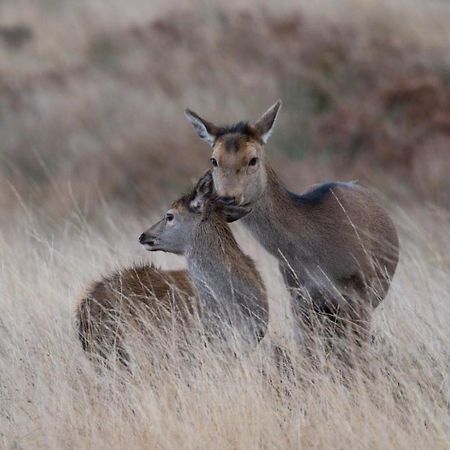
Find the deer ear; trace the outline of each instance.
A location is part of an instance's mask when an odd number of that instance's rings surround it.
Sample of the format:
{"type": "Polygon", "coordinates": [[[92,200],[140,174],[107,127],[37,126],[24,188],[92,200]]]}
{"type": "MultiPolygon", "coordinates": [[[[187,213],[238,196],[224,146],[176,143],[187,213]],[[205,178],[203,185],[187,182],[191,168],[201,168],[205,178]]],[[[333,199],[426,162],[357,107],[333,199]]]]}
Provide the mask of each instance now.
{"type": "Polygon", "coordinates": [[[197,182],[192,194],[192,199],[189,203],[190,209],[195,212],[203,212],[205,208],[206,203],[210,200],[213,194],[213,182],[212,175],[209,169],[197,182]]]}
{"type": "Polygon", "coordinates": [[[254,126],[261,138],[264,145],[268,140],[272,133],[273,127],[274,127],[277,116],[282,104],[281,100],[279,100],[274,104],[255,122],[254,126]]]}
{"type": "Polygon", "coordinates": [[[199,195],[210,198],[213,192],[213,180],[211,170],[207,170],[200,178],[197,182],[195,189],[196,195],[199,195]]]}
{"type": "Polygon", "coordinates": [[[194,112],[188,109],[185,109],[185,115],[189,121],[193,126],[199,137],[206,142],[211,148],[214,144],[218,128],[213,124],[203,119],[198,115],[194,112]]]}

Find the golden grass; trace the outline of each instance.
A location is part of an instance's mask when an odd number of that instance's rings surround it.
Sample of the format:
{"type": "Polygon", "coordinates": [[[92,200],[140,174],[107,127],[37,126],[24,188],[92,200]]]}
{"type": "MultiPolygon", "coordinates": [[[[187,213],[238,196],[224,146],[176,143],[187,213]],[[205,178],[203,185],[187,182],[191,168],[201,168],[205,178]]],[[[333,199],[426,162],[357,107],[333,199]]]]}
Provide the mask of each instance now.
{"type": "Polygon", "coordinates": [[[285,291],[270,259],[245,233],[237,232],[244,248],[256,257],[270,292],[271,308],[271,332],[265,343],[251,354],[229,359],[219,352],[195,348],[196,362],[189,364],[173,351],[165,364],[153,366],[149,362],[153,349],[167,343],[134,342],[133,375],[113,371],[98,373],[82,352],[74,326],[74,307],[77,296],[90,280],[110,270],[138,260],[153,260],[165,267],[180,266],[181,259],[168,256],[146,254],[137,244],[136,236],[148,224],[112,211],[103,211],[103,224],[90,227],[79,213],[62,223],[56,235],[43,231],[30,211],[19,224],[2,234],[0,244],[0,374],[0,448],[95,448],[216,449],[381,448],[386,449],[447,448],[450,429],[450,347],[450,273],[448,228],[449,216],[440,210],[422,210],[413,214],[397,213],[397,221],[401,229],[402,245],[401,262],[389,296],[375,314],[373,329],[377,341],[367,350],[367,361],[358,363],[350,376],[343,376],[339,362],[322,356],[319,364],[312,368],[300,349],[295,350],[289,340],[289,321],[285,315],[285,291]],[[297,376],[277,372],[269,342],[285,342],[291,349],[297,376]]]}
{"type": "Polygon", "coordinates": [[[432,200],[448,195],[446,112],[450,32],[450,8],[445,1],[350,0],[229,2],[181,1],[95,1],[7,0],[0,3],[0,28],[23,25],[31,29],[33,38],[17,50],[0,41],[0,295],[0,449],[42,449],[81,448],[210,449],[447,448],[450,431],[450,263],[450,213],[422,205],[413,190],[432,200]],[[270,294],[270,333],[256,352],[230,359],[218,350],[194,349],[190,364],[171,349],[165,364],[150,364],[152,354],[168,343],[133,340],[133,375],[113,371],[98,373],[83,353],[73,324],[76,299],[91,280],[136,261],[153,261],[167,269],[183,265],[181,258],[144,253],[136,238],[153,220],[143,221],[143,209],[174,198],[188,180],[202,172],[209,156],[181,114],[186,105],[218,121],[254,118],[281,94],[285,107],[269,149],[273,158],[285,150],[276,163],[292,190],[329,178],[361,178],[407,199],[408,213],[392,207],[401,233],[401,261],[389,295],[376,312],[373,323],[374,342],[350,375],[343,376],[341,363],[323,354],[313,368],[301,349],[294,347],[286,293],[274,261],[237,227],[244,249],[256,258],[270,294]],[[288,346],[296,375],[276,371],[271,343],[288,346]],[[422,144],[411,131],[437,125],[426,120],[435,111],[443,129],[422,144]],[[406,102],[384,110],[379,104],[390,91],[406,95],[406,102]],[[331,97],[331,109],[311,114],[307,101],[323,99],[324,93],[331,97]],[[358,135],[368,137],[360,157],[344,155],[358,135]],[[299,158],[311,143],[321,157],[299,158]],[[424,110],[426,118],[411,125],[406,118],[424,110]],[[332,164],[334,144],[342,165],[332,164]],[[296,152],[297,162],[288,158],[291,150],[296,152]]]}

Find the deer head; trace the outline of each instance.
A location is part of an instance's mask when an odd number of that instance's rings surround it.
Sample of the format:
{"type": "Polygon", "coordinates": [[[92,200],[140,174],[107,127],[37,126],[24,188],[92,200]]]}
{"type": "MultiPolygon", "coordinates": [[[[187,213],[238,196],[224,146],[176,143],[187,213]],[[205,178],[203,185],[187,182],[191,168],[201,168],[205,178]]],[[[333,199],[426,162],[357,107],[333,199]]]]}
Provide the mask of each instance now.
{"type": "Polygon", "coordinates": [[[211,163],[215,190],[223,204],[230,205],[249,206],[260,198],[267,184],[267,174],[264,162],[264,146],[267,142],[272,132],[282,102],[279,100],[271,107],[254,123],[242,122],[229,126],[217,126],[211,122],[204,119],[194,112],[187,109],[185,113],[188,119],[201,139],[208,143],[212,150],[211,163]]]}
{"type": "Polygon", "coordinates": [[[162,219],[155,224],[140,236],[139,241],[148,251],[163,251],[183,255],[192,243],[194,232],[201,223],[206,221],[217,220],[225,222],[232,222],[241,218],[250,212],[251,208],[235,205],[227,205],[218,201],[214,191],[211,171],[209,169],[198,181],[192,191],[182,197],[173,203],[162,219]]]}

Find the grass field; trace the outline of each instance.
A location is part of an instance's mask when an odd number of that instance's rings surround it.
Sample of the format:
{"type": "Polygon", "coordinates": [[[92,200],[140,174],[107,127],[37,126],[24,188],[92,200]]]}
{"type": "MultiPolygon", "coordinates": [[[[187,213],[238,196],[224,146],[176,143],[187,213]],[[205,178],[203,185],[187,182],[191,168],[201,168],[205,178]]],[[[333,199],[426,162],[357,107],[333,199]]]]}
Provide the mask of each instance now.
{"type": "Polygon", "coordinates": [[[450,447],[450,176],[450,4],[443,0],[353,0],[212,2],[208,1],[0,0],[0,448],[11,449],[356,449],[442,449],[450,447]],[[166,268],[182,267],[182,258],[144,252],[136,237],[207,167],[209,152],[182,115],[186,106],[216,123],[256,118],[280,96],[284,104],[268,148],[269,157],[290,189],[299,193],[309,185],[332,179],[358,179],[378,192],[395,220],[401,237],[400,263],[389,295],[375,313],[372,331],[375,339],[349,374],[338,360],[322,352],[313,366],[302,348],[294,345],[286,290],[274,261],[238,225],[234,228],[245,251],[257,261],[270,296],[270,332],[256,351],[248,355],[236,347],[237,358],[215,349],[194,348],[188,362],[163,341],[148,342],[133,338],[133,375],[116,370],[99,373],[83,353],[75,329],[75,303],[88,284],[111,271],[144,261],[166,268]],[[295,373],[278,370],[272,344],[287,346],[295,373]],[[170,355],[163,364],[149,362],[162,348],[170,355]]]}
{"type": "Polygon", "coordinates": [[[238,234],[247,251],[256,256],[270,294],[271,329],[265,343],[254,353],[228,359],[219,351],[196,349],[197,364],[189,364],[174,352],[165,365],[150,365],[148,356],[154,349],[167,346],[166,342],[134,343],[135,356],[132,376],[117,370],[99,374],[83,353],[74,328],[75,299],[90,280],[113,269],[141,260],[151,260],[164,267],[179,267],[183,262],[175,257],[151,256],[138,247],[136,237],[145,224],[129,218],[125,221],[110,210],[102,226],[90,227],[79,214],[63,223],[59,234],[51,238],[40,232],[31,212],[22,225],[2,236],[0,247],[0,279],[2,306],[0,329],[0,370],[1,374],[0,413],[1,448],[156,448],[161,449],[230,448],[389,448],[396,449],[447,448],[450,429],[450,355],[448,344],[450,337],[450,272],[448,228],[449,216],[440,210],[427,210],[413,214],[397,213],[402,243],[401,261],[389,296],[375,314],[373,329],[377,341],[367,349],[367,361],[359,362],[350,378],[343,376],[341,364],[323,355],[318,366],[311,368],[302,351],[289,344],[290,327],[286,312],[286,295],[271,261],[241,230],[238,234]],[[291,349],[297,376],[277,372],[269,342],[283,343],[291,349]]]}

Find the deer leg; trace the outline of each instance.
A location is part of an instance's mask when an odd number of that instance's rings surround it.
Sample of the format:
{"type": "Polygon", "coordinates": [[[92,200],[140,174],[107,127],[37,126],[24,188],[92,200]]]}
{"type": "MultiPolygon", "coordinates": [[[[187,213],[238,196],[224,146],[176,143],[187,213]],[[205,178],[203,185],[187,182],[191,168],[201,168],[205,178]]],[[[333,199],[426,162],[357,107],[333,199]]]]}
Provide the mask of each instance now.
{"type": "Polygon", "coordinates": [[[308,358],[318,364],[318,358],[322,353],[336,355],[350,367],[356,355],[362,354],[361,350],[370,340],[370,320],[372,309],[370,302],[355,289],[351,291],[348,286],[345,293],[335,292],[333,296],[328,292],[315,291],[303,293],[298,291],[293,299],[293,310],[297,328],[301,328],[303,335],[303,344],[308,358]]]}

